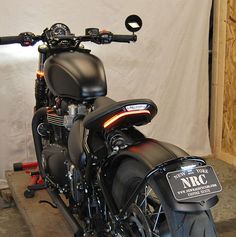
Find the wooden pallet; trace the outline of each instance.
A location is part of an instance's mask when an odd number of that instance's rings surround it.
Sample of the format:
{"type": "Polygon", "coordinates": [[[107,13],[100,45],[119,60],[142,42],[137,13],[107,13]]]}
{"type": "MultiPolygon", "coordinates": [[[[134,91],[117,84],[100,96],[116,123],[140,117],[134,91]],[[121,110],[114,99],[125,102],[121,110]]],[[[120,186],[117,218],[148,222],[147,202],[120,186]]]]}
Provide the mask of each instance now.
{"type": "Polygon", "coordinates": [[[6,171],[6,177],[14,199],[19,210],[26,222],[29,227],[31,232],[34,237],[48,237],[46,236],[55,237],[72,237],[73,233],[70,227],[59,210],[53,208],[47,204],[39,204],[39,200],[44,200],[51,201],[51,200],[46,190],[41,190],[36,192],[34,198],[26,199],[23,194],[29,182],[30,176],[24,172],[20,172],[6,171]]]}

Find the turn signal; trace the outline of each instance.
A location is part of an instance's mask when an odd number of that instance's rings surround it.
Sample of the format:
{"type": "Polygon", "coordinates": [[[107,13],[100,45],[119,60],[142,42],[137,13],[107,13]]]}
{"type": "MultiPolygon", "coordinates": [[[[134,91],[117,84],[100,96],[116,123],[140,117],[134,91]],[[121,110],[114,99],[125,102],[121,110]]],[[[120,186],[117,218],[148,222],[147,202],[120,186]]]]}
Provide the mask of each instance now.
{"type": "Polygon", "coordinates": [[[42,71],[37,71],[36,74],[37,77],[44,77],[44,72],[42,71]]]}
{"type": "Polygon", "coordinates": [[[121,118],[131,115],[146,114],[150,114],[150,111],[148,110],[139,110],[135,111],[130,111],[122,112],[116,115],[115,115],[106,121],[103,125],[104,128],[106,128],[117,121],[121,118]]]}

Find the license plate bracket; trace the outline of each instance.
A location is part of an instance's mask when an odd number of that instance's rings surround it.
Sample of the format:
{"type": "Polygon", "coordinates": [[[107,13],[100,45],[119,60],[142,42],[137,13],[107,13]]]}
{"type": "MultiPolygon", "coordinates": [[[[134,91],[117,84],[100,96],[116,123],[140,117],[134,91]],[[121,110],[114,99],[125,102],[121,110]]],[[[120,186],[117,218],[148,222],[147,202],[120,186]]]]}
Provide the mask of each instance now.
{"type": "Polygon", "coordinates": [[[187,202],[192,202],[196,201],[203,200],[206,196],[213,195],[222,191],[222,187],[218,179],[212,166],[207,165],[205,166],[201,166],[190,169],[179,170],[167,173],[166,176],[168,182],[175,199],[178,201],[187,202]]]}

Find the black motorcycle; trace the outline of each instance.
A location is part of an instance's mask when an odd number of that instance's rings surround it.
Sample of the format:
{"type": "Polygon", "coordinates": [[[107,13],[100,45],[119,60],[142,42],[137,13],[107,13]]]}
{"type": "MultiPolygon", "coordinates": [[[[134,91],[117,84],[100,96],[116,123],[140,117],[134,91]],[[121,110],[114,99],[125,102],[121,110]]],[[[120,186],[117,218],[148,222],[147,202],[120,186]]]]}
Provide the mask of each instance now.
{"type": "Polygon", "coordinates": [[[38,47],[39,55],[39,68],[35,85],[36,106],[32,122],[32,129],[36,154],[41,174],[54,204],[59,208],[73,229],[75,236],[80,237],[89,235],[94,233],[98,236],[139,237],[164,237],[168,236],[177,237],[212,237],[217,235],[210,210],[218,201],[216,194],[221,191],[221,187],[213,169],[200,157],[190,156],[184,151],[174,145],[145,137],[136,127],[149,123],[157,113],[157,108],[154,102],[148,99],[135,99],[116,102],[106,96],[107,88],[104,68],[100,59],[93,55],[80,43],[89,41],[98,44],[108,44],[114,42],[121,42],[128,43],[137,41],[135,33],[142,27],[142,21],[138,16],[132,15],[127,18],[125,23],[128,30],[133,32],[129,35],[119,35],[93,28],[86,29],[84,36],[75,36],[64,23],[55,23],[50,29],[45,29],[42,35],[37,36],[29,32],[22,33],[17,36],[0,37],[0,45],[6,44],[19,43],[23,46],[31,46],[40,41],[44,42],[38,47]],[[66,202],[62,199],[61,195],[66,196],[66,202]]]}

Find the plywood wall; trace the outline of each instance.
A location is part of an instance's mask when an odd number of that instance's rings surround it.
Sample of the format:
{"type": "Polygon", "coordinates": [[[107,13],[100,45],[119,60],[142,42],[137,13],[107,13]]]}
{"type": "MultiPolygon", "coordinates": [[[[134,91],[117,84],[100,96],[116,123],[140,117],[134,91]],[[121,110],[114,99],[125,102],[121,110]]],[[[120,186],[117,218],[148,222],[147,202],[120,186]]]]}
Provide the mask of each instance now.
{"type": "Polygon", "coordinates": [[[230,154],[236,157],[236,0],[228,0],[227,12],[226,45],[225,71],[224,80],[224,98],[223,119],[222,151],[230,154]]]}

